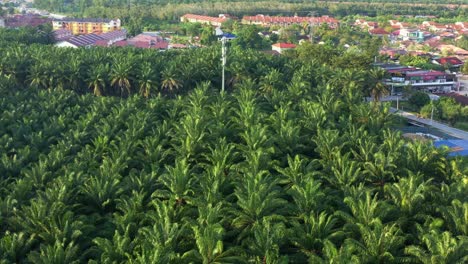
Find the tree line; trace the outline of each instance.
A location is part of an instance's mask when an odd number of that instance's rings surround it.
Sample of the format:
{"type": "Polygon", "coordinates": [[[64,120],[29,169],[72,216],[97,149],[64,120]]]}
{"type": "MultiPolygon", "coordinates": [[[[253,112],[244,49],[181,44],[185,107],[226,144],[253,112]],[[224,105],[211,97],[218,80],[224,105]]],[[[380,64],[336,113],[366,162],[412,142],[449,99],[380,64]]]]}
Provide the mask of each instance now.
{"type": "Polygon", "coordinates": [[[118,17],[129,21],[134,18],[153,18],[174,21],[186,13],[193,13],[217,16],[222,13],[226,13],[241,17],[245,15],[254,15],[259,13],[290,16],[298,15],[307,16],[312,9],[318,15],[329,15],[342,18],[346,16],[359,14],[372,16],[383,15],[432,15],[449,18],[456,17],[466,17],[467,6],[442,6],[437,4],[405,5],[398,3],[387,2],[383,3],[343,2],[313,2],[259,1],[231,1],[227,2],[223,1],[182,1],[178,2],[161,0],[155,1],[142,0],[128,1],[106,1],[102,0],[86,1],[38,0],[34,2],[36,7],[50,11],[73,14],[75,16],[112,18],[118,17]]]}
{"type": "MultiPolygon", "coordinates": [[[[59,48],[48,45],[35,44],[29,45],[6,45],[0,49],[3,55],[0,59],[0,73],[16,84],[14,89],[71,90],[80,93],[92,93],[96,95],[110,95],[124,97],[139,93],[145,97],[155,96],[160,93],[171,95],[185,93],[193,88],[195,84],[205,80],[211,80],[214,86],[221,87],[220,44],[201,49],[159,51],[133,48],[102,48],[98,47],[77,49],[59,48]]],[[[227,75],[226,84],[229,89],[242,80],[251,79],[260,84],[267,93],[271,86],[279,87],[285,83],[308,81],[315,85],[337,83],[354,83],[362,97],[374,94],[379,97],[387,92],[384,88],[377,91],[376,86],[383,77],[384,72],[369,67],[379,46],[369,42],[368,49],[356,50],[348,50],[334,46],[305,43],[287,56],[274,56],[251,49],[249,42],[233,42],[229,49],[226,70],[227,75]]]]}

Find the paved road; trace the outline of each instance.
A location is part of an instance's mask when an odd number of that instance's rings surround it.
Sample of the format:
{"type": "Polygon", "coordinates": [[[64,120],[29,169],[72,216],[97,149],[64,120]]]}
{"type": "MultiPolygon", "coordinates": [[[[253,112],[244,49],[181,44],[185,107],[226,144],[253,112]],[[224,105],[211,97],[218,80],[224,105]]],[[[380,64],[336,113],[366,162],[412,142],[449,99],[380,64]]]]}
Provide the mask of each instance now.
{"type": "Polygon", "coordinates": [[[468,132],[455,128],[449,126],[436,121],[431,121],[430,119],[420,118],[413,114],[399,110],[397,112],[397,109],[392,107],[391,112],[395,113],[408,119],[422,123],[426,125],[431,126],[440,130],[447,134],[461,139],[468,140],[468,132]]]}

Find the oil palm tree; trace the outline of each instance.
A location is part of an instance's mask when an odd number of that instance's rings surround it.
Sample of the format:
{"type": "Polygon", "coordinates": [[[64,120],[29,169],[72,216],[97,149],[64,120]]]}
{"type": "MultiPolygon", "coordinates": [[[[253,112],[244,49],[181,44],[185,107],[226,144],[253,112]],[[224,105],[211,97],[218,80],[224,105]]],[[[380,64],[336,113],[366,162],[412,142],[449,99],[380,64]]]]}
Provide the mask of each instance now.
{"type": "Polygon", "coordinates": [[[447,231],[441,233],[433,230],[428,233],[422,234],[421,241],[422,239],[423,244],[422,246],[412,245],[405,248],[405,253],[412,256],[415,259],[421,263],[425,264],[448,263],[466,263],[468,260],[468,240],[462,237],[458,238],[452,237],[451,233],[447,231]]]}
{"type": "Polygon", "coordinates": [[[3,261],[13,263],[18,263],[31,249],[33,245],[36,238],[34,234],[28,237],[28,236],[21,232],[19,233],[11,233],[7,231],[0,240],[0,259],[3,261]]]}
{"type": "Polygon", "coordinates": [[[263,219],[260,223],[253,228],[253,237],[246,241],[249,246],[249,251],[251,255],[251,261],[258,263],[265,263],[280,264],[287,263],[288,261],[286,256],[280,256],[280,247],[285,243],[284,238],[286,234],[286,229],[283,223],[276,223],[271,221],[267,219],[263,219]]]}
{"type": "Polygon", "coordinates": [[[161,88],[166,91],[171,92],[175,92],[173,91],[180,90],[183,86],[183,84],[180,78],[180,74],[176,68],[175,66],[171,65],[167,67],[161,72],[161,88]]]}
{"type": "Polygon", "coordinates": [[[28,255],[28,260],[33,263],[46,264],[50,264],[69,263],[71,264],[80,263],[80,259],[79,250],[78,246],[73,243],[66,245],[57,240],[54,244],[41,244],[39,252],[35,251],[28,255]]]}
{"type": "Polygon", "coordinates": [[[334,243],[329,240],[324,241],[324,246],[321,251],[309,257],[309,263],[328,264],[358,264],[362,263],[361,259],[356,255],[354,254],[356,250],[351,246],[347,243],[342,244],[341,247],[337,247],[334,243]]]}
{"type": "Polygon", "coordinates": [[[39,89],[43,89],[47,88],[48,81],[46,73],[43,65],[38,64],[34,64],[29,68],[28,72],[27,81],[29,82],[29,86],[35,88],[39,89]]]}
{"type": "Polygon", "coordinates": [[[326,201],[326,196],[322,189],[322,184],[318,181],[311,179],[305,179],[300,182],[296,184],[292,185],[291,189],[287,193],[292,197],[294,202],[295,216],[302,218],[307,216],[314,212],[320,211],[325,207],[326,201]]]}
{"type": "Polygon", "coordinates": [[[110,84],[116,88],[120,92],[120,96],[123,97],[125,91],[127,96],[131,94],[132,90],[132,84],[133,78],[132,73],[133,65],[129,59],[124,61],[114,62],[111,68],[110,76],[110,84]]]}
{"type": "Polygon", "coordinates": [[[401,234],[400,228],[396,224],[390,225],[384,225],[378,220],[374,221],[373,228],[364,224],[358,224],[361,237],[360,240],[349,238],[345,242],[355,249],[362,263],[396,263],[403,260],[402,255],[402,249],[405,239],[401,234]]]}
{"type": "Polygon", "coordinates": [[[411,172],[408,172],[408,177],[401,177],[398,182],[391,185],[384,186],[386,191],[392,199],[399,207],[402,211],[408,215],[414,215],[416,210],[421,210],[421,203],[423,203],[431,189],[431,179],[424,181],[423,175],[419,173],[415,174],[411,172]]]}
{"type": "Polygon", "coordinates": [[[238,236],[238,241],[252,234],[252,228],[259,225],[263,218],[282,219],[281,211],[284,210],[287,203],[281,196],[280,190],[276,185],[275,180],[268,176],[266,171],[264,171],[255,175],[248,173],[243,177],[243,181],[237,186],[234,194],[237,198],[237,208],[232,212],[234,217],[232,224],[240,233],[238,236]]]}
{"type": "Polygon", "coordinates": [[[157,78],[156,73],[153,69],[151,64],[149,63],[144,63],[139,67],[139,72],[137,76],[137,80],[139,87],[139,94],[146,98],[149,98],[153,91],[158,85],[157,84],[157,78]]]}
{"type": "Polygon", "coordinates": [[[245,263],[245,260],[240,255],[240,249],[233,248],[225,250],[223,240],[225,232],[224,228],[218,223],[213,223],[206,225],[197,225],[192,227],[194,234],[195,241],[198,249],[184,254],[185,259],[192,254],[191,258],[198,262],[205,264],[212,264],[245,263]]]}
{"type": "Polygon", "coordinates": [[[267,74],[261,77],[259,82],[260,90],[264,92],[265,93],[270,93],[272,90],[277,89],[283,86],[283,77],[279,70],[275,69],[270,69],[267,74]]]}
{"type": "Polygon", "coordinates": [[[382,96],[388,95],[389,92],[387,87],[386,86],[383,82],[385,77],[387,76],[387,72],[383,69],[379,68],[374,68],[370,70],[369,70],[368,74],[367,74],[369,90],[374,102],[378,103],[380,100],[382,96]]]}
{"type": "Polygon", "coordinates": [[[109,68],[107,64],[106,65],[98,64],[99,65],[92,66],[88,72],[88,77],[87,79],[88,87],[92,89],[93,94],[96,96],[101,96],[105,94],[105,91],[108,80],[109,68]]]}
{"type": "Polygon", "coordinates": [[[323,211],[319,214],[312,211],[309,215],[305,215],[300,221],[292,221],[292,227],[290,237],[292,244],[308,257],[315,255],[321,255],[321,251],[328,241],[333,241],[342,237],[344,233],[338,230],[337,219],[331,215],[327,215],[327,213],[323,211]]]}
{"type": "Polygon", "coordinates": [[[176,160],[175,166],[166,166],[166,172],[161,176],[159,180],[164,187],[163,189],[156,190],[156,192],[151,196],[163,199],[167,199],[179,206],[182,206],[187,203],[190,203],[195,193],[195,184],[197,179],[186,158],[176,160]]]}
{"type": "Polygon", "coordinates": [[[176,214],[174,208],[169,201],[161,201],[157,199],[151,202],[151,206],[154,209],[147,212],[146,215],[147,220],[150,224],[149,226],[141,228],[137,239],[139,242],[134,251],[133,256],[129,261],[131,263],[180,263],[181,259],[181,255],[177,250],[178,245],[180,245],[180,240],[186,232],[187,229],[186,224],[176,221],[175,216],[176,214]]]}
{"type": "Polygon", "coordinates": [[[132,239],[129,234],[131,229],[128,225],[123,234],[116,230],[112,239],[108,239],[101,237],[95,238],[93,241],[101,253],[100,257],[100,261],[104,263],[121,262],[127,261],[129,257],[134,250],[135,249],[136,241],[132,239]]]}
{"type": "Polygon", "coordinates": [[[450,231],[454,234],[458,234],[461,236],[468,236],[468,202],[462,202],[458,199],[454,199],[449,206],[445,206],[439,209],[450,231]]]}

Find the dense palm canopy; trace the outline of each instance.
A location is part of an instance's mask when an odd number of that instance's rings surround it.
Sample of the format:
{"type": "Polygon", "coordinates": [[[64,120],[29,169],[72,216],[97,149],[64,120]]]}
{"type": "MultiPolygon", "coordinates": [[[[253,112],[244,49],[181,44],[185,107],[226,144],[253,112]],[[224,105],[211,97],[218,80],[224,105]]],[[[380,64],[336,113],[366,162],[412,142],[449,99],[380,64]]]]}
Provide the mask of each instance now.
{"type": "MultiPolygon", "coordinates": [[[[55,50],[51,52],[40,46],[20,47],[29,62],[24,72],[10,70],[0,74],[0,227],[0,263],[351,263],[465,263],[467,259],[467,161],[460,158],[447,158],[445,150],[439,150],[427,143],[406,142],[392,128],[394,120],[386,104],[370,105],[363,100],[362,78],[350,79],[352,73],[340,68],[334,75],[347,81],[333,80],[326,74],[333,67],[290,57],[273,57],[248,50],[230,54],[243,63],[242,71],[230,73],[237,78],[227,93],[219,93],[218,73],[206,69],[216,69],[220,55],[214,49],[161,53],[128,49],[55,50]],[[81,57],[73,64],[61,63],[68,73],[68,80],[57,90],[57,75],[50,81],[51,64],[41,65],[41,60],[70,60],[81,57]],[[181,74],[185,68],[169,68],[182,56],[199,72],[181,74]]],[[[0,65],[5,65],[7,55],[0,58],[0,65]]],[[[14,49],[2,46],[1,51],[14,49]]]]}

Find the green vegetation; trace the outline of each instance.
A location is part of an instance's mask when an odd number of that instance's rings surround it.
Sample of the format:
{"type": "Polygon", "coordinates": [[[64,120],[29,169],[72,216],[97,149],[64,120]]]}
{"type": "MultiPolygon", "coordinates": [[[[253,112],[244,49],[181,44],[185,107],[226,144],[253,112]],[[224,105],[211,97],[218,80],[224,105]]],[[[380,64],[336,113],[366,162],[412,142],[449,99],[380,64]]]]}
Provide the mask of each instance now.
{"type": "Polygon", "coordinates": [[[403,56],[399,56],[399,60],[400,64],[430,70],[444,70],[444,66],[438,65],[431,63],[431,56],[419,56],[405,55],[401,55],[403,56]]]}
{"type": "Polygon", "coordinates": [[[412,95],[408,98],[408,102],[413,105],[415,106],[419,109],[424,106],[430,103],[431,100],[428,94],[424,92],[420,91],[418,91],[411,94],[412,95]]]}
{"type": "Polygon", "coordinates": [[[450,125],[458,127],[456,123],[460,123],[460,127],[462,130],[464,125],[468,120],[468,107],[466,106],[464,107],[458,103],[452,98],[448,97],[441,97],[439,100],[430,102],[421,108],[421,115],[425,117],[430,117],[432,109],[434,109],[433,115],[434,119],[442,120],[449,123],[450,125]]]}
{"type": "Polygon", "coordinates": [[[57,0],[52,1],[46,0],[36,0],[34,3],[36,7],[50,11],[74,14],[75,16],[112,18],[119,17],[124,19],[125,24],[141,19],[143,24],[147,19],[154,20],[177,21],[182,14],[189,13],[205,14],[217,16],[218,14],[227,13],[240,17],[244,15],[254,15],[260,13],[276,15],[300,15],[307,16],[312,9],[318,15],[331,15],[339,17],[343,17],[356,14],[373,16],[400,15],[435,15],[439,17],[452,19],[456,17],[467,18],[467,6],[455,6],[444,4],[443,0],[433,4],[418,5],[413,3],[404,4],[400,1],[393,3],[387,1],[370,3],[351,1],[342,2],[334,1],[330,2],[320,1],[217,1],[168,1],[164,0],[156,1],[139,0],[131,1],[83,1],[73,0],[69,1],[57,0]]]}
{"type": "MultiPolygon", "coordinates": [[[[187,93],[199,82],[210,80],[214,86],[219,87],[221,78],[220,49],[219,44],[209,48],[177,51],[157,52],[151,50],[128,48],[117,48],[66,49],[40,45],[25,46],[19,45],[0,47],[0,52],[5,55],[0,58],[0,74],[7,76],[14,82],[16,88],[27,88],[57,90],[72,90],[81,93],[91,92],[97,95],[110,95],[124,97],[138,93],[151,97],[159,93],[171,95],[187,93]]],[[[227,87],[232,90],[236,83],[249,79],[260,81],[259,76],[268,76],[275,71],[280,71],[280,83],[289,84],[293,81],[302,86],[301,82],[306,82],[312,85],[325,85],[329,84],[339,87],[343,94],[351,92],[362,98],[371,95],[373,86],[381,80],[370,75],[374,72],[368,70],[376,51],[375,46],[360,50],[349,50],[333,45],[319,45],[307,43],[298,47],[297,52],[292,52],[287,56],[272,56],[248,49],[236,40],[230,44],[226,73],[227,87]],[[345,88],[354,84],[353,91],[345,88]]],[[[380,90],[376,95],[385,94],[386,90],[380,90]]]]}
{"type": "Polygon", "coordinates": [[[246,48],[250,44],[231,42],[228,53],[226,93],[220,93],[220,47],[163,52],[129,48],[102,48],[62,49],[40,44],[26,45],[0,43],[0,221],[0,263],[342,263],[464,263],[468,261],[467,209],[468,165],[466,158],[447,158],[447,152],[424,142],[406,142],[391,128],[399,122],[379,99],[388,92],[381,82],[384,71],[370,68],[378,46],[369,40],[362,49],[344,49],[330,41],[324,45],[305,43],[284,56],[273,56],[246,48]],[[364,102],[367,95],[375,98],[373,103],[364,102]]]}
{"type": "Polygon", "coordinates": [[[0,28],[0,46],[11,46],[12,44],[16,44],[20,45],[37,43],[44,44],[49,44],[53,42],[52,33],[51,34],[52,29],[51,25],[42,25],[38,27],[23,27],[16,29],[0,28]]]}
{"type": "Polygon", "coordinates": [[[122,100],[115,97],[80,96],[68,91],[2,91],[5,95],[0,101],[2,112],[1,214],[2,222],[0,256],[3,262],[110,262],[217,263],[267,262],[346,262],[353,258],[357,263],[396,262],[405,259],[424,264],[428,255],[437,257],[441,263],[463,263],[467,258],[466,209],[466,162],[446,159],[444,153],[424,143],[404,143],[399,134],[388,130],[392,118],[387,109],[361,103],[350,104],[340,98],[335,88],[304,86],[299,90],[293,85],[281,90],[273,89],[269,96],[262,95],[252,81],[240,82],[233,94],[221,95],[204,83],[185,96],[172,99],[161,97],[147,100],[135,96],[122,100]]]}

